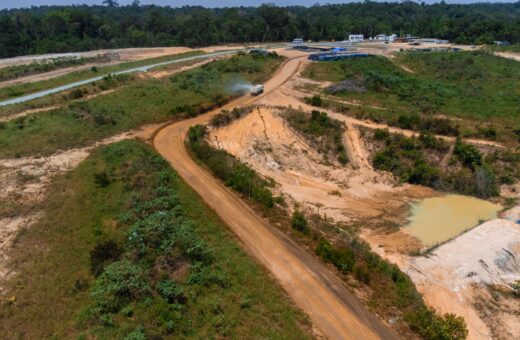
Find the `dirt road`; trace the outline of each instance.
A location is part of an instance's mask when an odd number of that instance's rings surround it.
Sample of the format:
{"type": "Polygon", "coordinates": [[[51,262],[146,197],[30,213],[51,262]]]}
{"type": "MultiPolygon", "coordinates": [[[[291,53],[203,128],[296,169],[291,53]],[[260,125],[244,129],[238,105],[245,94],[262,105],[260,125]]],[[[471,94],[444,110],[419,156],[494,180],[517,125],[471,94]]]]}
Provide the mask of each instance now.
{"type": "MultiPolygon", "coordinates": [[[[249,253],[267,268],[302,310],[306,312],[324,335],[331,339],[397,339],[396,335],[366,309],[344,286],[342,281],[278,230],[270,226],[236,195],[192,160],[185,147],[184,140],[190,126],[207,122],[212,116],[221,110],[215,110],[204,115],[167,126],[158,132],[154,139],[154,146],[181,176],[219,215],[241,241],[249,253]]],[[[282,85],[298,71],[302,60],[295,58],[285,63],[269,82],[265,83],[266,93],[264,97],[282,85]]],[[[223,109],[231,109],[236,106],[251,104],[261,97],[243,97],[227,105],[223,109]]]]}

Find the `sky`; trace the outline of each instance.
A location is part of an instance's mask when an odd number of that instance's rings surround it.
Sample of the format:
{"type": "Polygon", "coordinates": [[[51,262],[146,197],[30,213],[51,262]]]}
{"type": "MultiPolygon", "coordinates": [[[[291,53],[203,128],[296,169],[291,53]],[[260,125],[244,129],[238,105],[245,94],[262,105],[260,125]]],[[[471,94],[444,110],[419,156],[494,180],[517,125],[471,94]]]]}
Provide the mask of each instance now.
{"type": "MultiPolygon", "coordinates": [[[[165,6],[177,7],[187,5],[198,5],[206,7],[222,7],[245,6],[258,6],[263,3],[272,2],[279,6],[302,5],[307,6],[311,6],[318,2],[323,4],[328,3],[341,3],[354,2],[347,0],[326,0],[324,1],[312,0],[228,0],[140,0],[141,4],[153,4],[165,6]]],[[[0,9],[11,8],[16,8],[36,6],[47,5],[61,5],[84,4],[92,5],[95,4],[101,4],[103,0],[0,0],[0,9]]],[[[483,2],[515,2],[515,0],[504,1],[498,0],[445,0],[446,3],[460,3],[483,2]]],[[[118,0],[120,5],[130,4],[133,0],[118,0]]],[[[436,0],[424,0],[428,3],[437,2],[436,0]]]]}

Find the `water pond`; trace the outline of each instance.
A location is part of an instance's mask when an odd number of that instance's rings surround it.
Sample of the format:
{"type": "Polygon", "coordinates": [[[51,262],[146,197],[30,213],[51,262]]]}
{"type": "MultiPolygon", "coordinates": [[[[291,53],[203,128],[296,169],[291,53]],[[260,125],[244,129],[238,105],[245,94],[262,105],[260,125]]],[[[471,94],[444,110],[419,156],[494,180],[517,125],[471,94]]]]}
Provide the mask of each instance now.
{"type": "Polygon", "coordinates": [[[487,201],[467,196],[451,194],[439,197],[427,198],[419,202],[411,204],[411,215],[409,219],[409,224],[405,227],[409,233],[415,236],[419,239],[427,246],[431,246],[448,240],[460,234],[464,231],[477,225],[482,221],[497,218],[497,214],[502,208],[499,204],[495,204],[487,201]]]}

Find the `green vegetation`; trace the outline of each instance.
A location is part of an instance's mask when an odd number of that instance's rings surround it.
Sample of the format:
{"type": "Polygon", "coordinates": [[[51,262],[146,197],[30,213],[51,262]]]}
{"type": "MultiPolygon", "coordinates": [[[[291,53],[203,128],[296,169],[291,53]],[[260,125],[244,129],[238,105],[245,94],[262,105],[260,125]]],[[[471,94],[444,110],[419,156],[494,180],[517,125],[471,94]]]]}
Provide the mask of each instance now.
{"type": "MultiPolygon", "coordinates": [[[[264,200],[250,195],[251,191],[268,189],[271,184],[257,176],[255,171],[222,150],[211,147],[205,140],[206,130],[205,126],[197,125],[189,129],[186,143],[196,157],[218,177],[235,190],[260,204],[253,206],[271,221],[271,224],[283,229],[289,227],[285,231],[293,236],[296,241],[308,248],[316,248],[316,253],[323,261],[332,263],[345,278],[351,276],[360,284],[364,285],[370,291],[369,306],[380,315],[398,319],[407,329],[426,339],[465,339],[468,333],[464,319],[451,314],[439,315],[434,310],[427,307],[410,278],[395,265],[390,263],[371,251],[369,245],[347,231],[353,228],[347,228],[338,234],[339,227],[313,214],[311,221],[297,208],[289,219],[284,208],[280,205],[265,204],[264,200]],[[339,240],[336,247],[325,239],[323,235],[339,240]],[[238,178],[243,185],[235,185],[238,178]],[[330,234],[335,231],[334,237],[330,234]]],[[[421,136],[420,143],[429,147],[446,150],[446,143],[431,136],[421,136]]],[[[392,137],[386,130],[377,131],[380,141],[392,137]]],[[[329,119],[316,111],[313,120],[329,119]]]]}
{"type": "Polygon", "coordinates": [[[383,121],[389,124],[409,129],[429,131],[436,134],[455,135],[493,139],[516,144],[518,138],[514,131],[519,128],[518,123],[519,110],[517,84],[520,74],[520,63],[484,52],[401,52],[393,62],[383,57],[362,58],[323,63],[311,63],[304,74],[312,79],[333,81],[339,83],[330,87],[328,92],[337,98],[350,100],[354,99],[366,105],[373,105],[385,108],[385,110],[371,110],[367,108],[349,107],[349,110],[377,121],[383,121]],[[404,65],[415,73],[405,72],[397,65],[404,65]],[[432,114],[441,114],[448,117],[431,117],[432,114]],[[464,119],[460,121],[449,119],[454,116],[464,119]]]}
{"type": "Polygon", "coordinates": [[[305,316],[293,306],[263,269],[242,250],[224,224],[148,145],[135,140],[121,142],[97,149],[77,169],[54,179],[48,198],[42,204],[45,215],[36,225],[24,231],[17,237],[12,256],[17,274],[7,287],[9,296],[15,296],[13,303],[4,303],[0,308],[0,331],[13,337],[34,338],[231,338],[271,338],[300,339],[309,337],[310,326],[305,316]]]}
{"type": "Polygon", "coordinates": [[[14,157],[34,155],[48,155],[59,149],[65,149],[82,146],[115,134],[137,128],[145,124],[194,116],[219,106],[237,95],[230,91],[233,82],[244,79],[254,82],[260,82],[268,78],[283,60],[274,54],[264,57],[240,54],[230,58],[209,63],[197,68],[167,78],[146,80],[130,83],[114,93],[84,101],[73,102],[68,107],[38,114],[27,118],[21,125],[14,121],[7,122],[0,129],[0,157],[14,157]]]}
{"type": "Polygon", "coordinates": [[[231,110],[232,111],[224,110],[212,117],[210,124],[215,127],[221,127],[230,124],[233,120],[238,119],[247,114],[253,111],[253,107],[249,106],[250,107],[236,107],[231,110]]]}
{"type": "Polygon", "coordinates": [[[226,152],[225,150],[217,149],[209,145],[205,139],[207,131],[205,126],[197,125],[190,128],[187,137],[186,143],[189,149],[193,152],[197,159],[210,169],[213,174],[228,186],[244,195],[247,198],[267,208],[272,208],[280,198],[275,198],[270,190],[274,185],[273,181],[261,177],[256,171],[226,152]]]}
{"type": "Polygon", "coordinates": [[[338,41],[343,40],[348,32],[358,32],[369,38],[380,33],[397,33],[403,36],[408,33],[419,37],[438,37],[461,43],[489,44],[496,40],[520,41],[520,29],[518,23],[520,7],[517,3],[503,3],[447,4],[443,2],[431,4],[410,2],[394,3],[360,2],[345,4],[330,4],[307,7],[302,6],[278,7],[272,4],[265,4],[257,8],[251,7],[218,8],[206,9],[199,6],[177,8],[140,5],[138,0],[119,8],[114,0],[100,2],[108,6],[50,6],[0,11],[0,25],[2,29],[0,58],[25,54],[146,46],[200,46],[224,43],[237,43],[289,41],[296,37],[316,41],[333,39],[338,41]]]}
{"type": "Polygon", "coordinates": [[[326,113],[313,110],[310,115],[302,111],[289,109],[283,113],[284,117],[294,129],[303,134],[312,145],[316,147],[316,150],[324,155],[325,159],[336,158],[342,164],[346,164],[348,160],[343,142],[343,135],[345,128],[342,123],[329,117],[326,113]]]}
{"type": "Polygon", "coordinates": [[[71,57],[61,57],[53,59],[41,61],[36,61],[29,64],[12,66],[0,68],[0,81],[5,81],[31,75],[43,73],[67,67],[83,65],[89,63],[105,63],[111,60],[105,55],[99,55],[94,57],[83,57],[79,58],[71,57]]]}
{"type": "Polygon", "coordinates": [[[513,290],[513,294],[517,297],[520,297],[520,280],[518,280],[511,284],[510,285],[511,289],[513,290]]]}
{"type": "Polygon", "coordinates": [[[448,148],[448,143],[424,132],[417,138],[408,138],[401,135],[392,135],[386,130],[375,130],[373,136],[378,149],[373,157],[373,164],[374,168],[391,172],[403,182],[428,186],[443,191],[453,192],[485,198],[499,195],[498,184],[511,184],[520,179],[520,154],[509,151],[497,151],[485,156],[474,146],[458,140],[455,145],[452,159],[446,164],[440,164],[448,148]]]}
{"type": "Polygon", "coordinates": [[[291,224],[292,228],[301,232],[305,234],[309,233],[308,221],[306,219],[304,214],[297,210],[293,212],[291,224]]]}
{"type": "Polygon", "coordinates": [[[137,61],[120,63],[119,64],[100,67],[96,67],[84,70],[67,73],[65,75],[41,81],[18,84],[0,88],[0,99],[6,99],[11,97],[15,97],[56,87],[82,80],[97,77],[103,75],[136,67],[148,65],[165,61],[180,59],[192,56],[203,54],[202,52],[198,51],[160,57],[141,60],[137,61]]]}
{"type": "Polygon", "coordinates": [[[410,329],[416,332],[424,339],[466,339],[468,332],[463,318],[450,314],[440,316],[433,310],[427,307],[410,278],[395,265],[390,263],[371,251],[369,245],[353,237],[338,246],[334,246],[323,238],[319,242],[316,248],[316,254],[326,262],[332,263],[339,271],[345,274],[352,274],[359,281],[371,288],[371,294],[369,302],[370,306],[378,310],[388,310],[397,309],[402,313],[402,317],[410,329]]]}

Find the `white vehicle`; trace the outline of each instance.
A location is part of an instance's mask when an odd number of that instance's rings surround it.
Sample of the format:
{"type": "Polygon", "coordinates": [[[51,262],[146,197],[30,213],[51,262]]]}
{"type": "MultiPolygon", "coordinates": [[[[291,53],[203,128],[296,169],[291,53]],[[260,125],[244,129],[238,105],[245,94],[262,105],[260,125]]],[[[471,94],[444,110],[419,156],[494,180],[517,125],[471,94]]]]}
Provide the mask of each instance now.
{"type": "Polygon", "coordinates": [[[352,42],[360,42],[364,40],[364,36],[361,34],[353,34],[349,35],[349,41],[352,42]]]}
{"type": "Polygon", "coordinates": [[[303,39],[301,38],[297,38],[293,40],[292,43],[294,45],[302,45],[303,43],[303,39]]]}
{"type": "Polygon", "coordinates": [[[250,92],[251,96],[255,96],[259,95],[264,92],[264,86],[260,84],[256,85],[254,85],[250,90],[250,92]]]}

